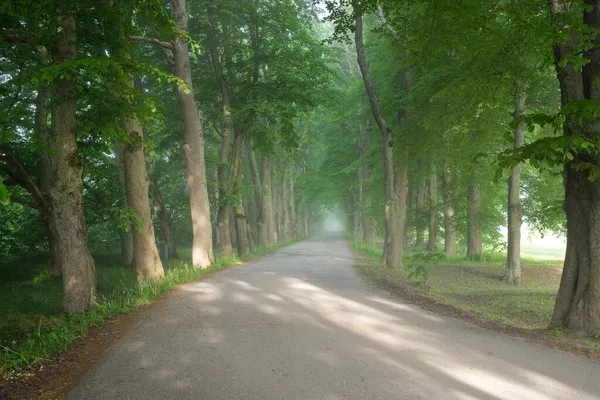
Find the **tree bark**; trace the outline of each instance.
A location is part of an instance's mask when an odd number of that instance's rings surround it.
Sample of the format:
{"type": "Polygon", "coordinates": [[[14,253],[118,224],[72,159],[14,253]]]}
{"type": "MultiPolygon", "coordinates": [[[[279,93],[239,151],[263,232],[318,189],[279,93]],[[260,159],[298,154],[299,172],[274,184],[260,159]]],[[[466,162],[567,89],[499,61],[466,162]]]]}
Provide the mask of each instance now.
{"type": "MultiPolygon", "coordinates": [[[[195,99],[188,52],[188,44],[184,35],[180,35],[173,41],[173,58],[175,74],[184,80],[189,90],[186,94],[186,88],[181,87],[177,88],[180,101],[180,107],[185,130],[184,145],[184,154],[187,183],[189,190],[193,237],[192,254],[192,263],[194,267],[206,268],[214,261],[212,245],[212,231],[210,217],[210,206],[207,189],[204,148],[203,119],[202,113],[198,109],[195,99]]],[[[172,0],[174,19],[178,27],[183,33],[187,32],[188,19],[185,0],[172,0]]]]}
{"type": "Polygon", "coordinates": [[[353,6],[356,17],[355,22],[355,39],[357,55],[357,59],[363,79],[364,86],[370,102],[372,113],[377,124],[382,138],[382,144],[384,167],[384,191],[385,213],[384,263],[388,269],[397,267],[396,263],[398,259],[396,252],[395,245],[396,225],[394,212],[395,208],[395,201],[393,163],[392,140],[392,133],[382,115],[377,97],[376,90],[372,82],[365,54],[363,38],[363,26],[362,9],[358,1],[354,1],[353,6]]]}
{"type": "MultiPolygon", "coordinates": [[[[52,115],[52,134],[48,144],[53,154],[49,192],[50,215],[49,222],[52,232],[56,233],[56,244],[60,254],[59,258],[63,281],[63,308],[68,315],[84,311],[90,307],[94,301],[96,286],[95,266],[88,247],[87,234],[83,203],[83,163],[79,155],[75,132],[76,124],[76,107],[77,85],[74,76],[59,77],[54,81],[53,88],[54,103],[52,115]]],[[[55,65],[77,59],[76,34],[76,16],[74,8],[60,4],[58,11],[56,41],[53,57],[55,65]]]]}
{"type": "MultiPolygon", "coordinates": [[[[572,329],[576,334],[591,335],[600,333],[600,183],[598,179],[590,180],[590,169],[575,168],[582,165],[592,165],[597,167],[600,163],[600,158],[597,151],[590,153],[583,151],[574,154],[573,160],[566,161],[564,167],[565,197],[565,206],[567,222],[567,248],[562,277],[551,322],[551,326],[572,329]]],[[[554,48],[556,68],[561,90],[561,103],[563,108],[583,100],[600,100],[600,89],[597,84],[600,77],[600,38],[596,37],[593,48],[584,54],[590,61],[580,73],[569,61],[565,66],[560,62],[567,56],[572,56],[579,51],[577,37],[573,36],[563,43],[555,43],[554,48]]],[[[562,130],[565,137],[581,136],[597,143],[597,133],[600,127],[597,117],[587,117],[581,125],[579,112],[568,113],[562,130]]],[[[569,28],[564,26],[564,20],[556,16],[565,13],[570,14],[581,13],[580,8],[557,0],[551,0],[549,3],[553,17],[554,28],[562,31],[569,28]]],[[[585,4],[589,7],[589,11],[584,12],[583,19],[587,26],[596,30],[600,29],[600,0],[585,0],[585,4]]],[[[569,16],[580,19],[581,14],[569,16]]]]}
{"type": "MultiPolygon", "coordinates": [[[[119,234],[120,238],[120,261],[121,265],[129,267],[134,265],[134,258],[133,235],[132,230],[135,229],[131,224],[128,224],[128,229],[120,228],[119,234]]],[[[115,161],[122,166],[123,170],[119,171],[119,180],[121,192],[119,200],[119,205],[122,209],[128,207],[124,170],[125,166],[123,156],[123,149],[121,143],[115,143],[115,161]]]]}
{"type": "Polygon", "coordinates": [[[272,199],[273,217],[275,237],[275,243],[281,242],[281,233],[280,204],[280,198],[279,175],[275,166],[276,164],[270,164],[272,180],[271,190],[272,192],[272,199]]]}
{"type": "Polygon", "coordinates": [[[290,190],[289,184],[287,181],[287,177],[288,171],[284,171],[281,175],[280,185],[281,191],[281,202],[279,206],[281,211],[282,221],[282,241],[286,241],[290,239],[290,228],[289,207],[288,209],[290,195],[289,188],[290,190]]]}
{"type": "MultiPolygon", "coordinates": [[[[138,283],[149,281],[159,281],[164,275],[164,271],[157,248],[153,224],[150,211],[148,186],[148,181],[143,146],[143,137],[142,126],[138,120],[127,116],[124,123],[125,130],[129,137],[129,141],[126,145],[123,153],[125,184],[127,196],[127,205],[135,212],[136,218],[133,231],[134,259],[138,283]]],[[[130,80],[130,88],[134,86],[133,79],[130,80]]]]}
{"type": "Polygon", "coordinates": [[[412,184],[409,181],[408,204],[407,226],[405,234],[405,244],[408,246],[416,246],[414,234],[416,230],[416,212],[417,186],[413,179],[412,184]]]}
{"type": "Polygon", "coordinates": [[[261,213],[264,219],[263,223],[265,226],[266,235],[262,236],[259,235],[259,242],[262,247],[273,246],[276,242],[275,218],[273,210],[273,203],[270,162],[268,156],[263,154],[261,162],[262,170],[262,182],[264,193],[263,191],[261,213]]]}
{"type": "Polygon", "coordinates": [[[444,203],[444,251],[446,255],[451,257],[456,256],[457,252],[456,247],[456,231],[455,208],[455,201],[451,174],[451,170],[446,168],[443,172],[444,203]]]}
{"type": "Polygon", "coordinates": [[[416,211],[415,215],[416,235],[416,244],[417,249],[421,250],[425,247],[424,241],[426,206],[426,197],[427,199],[426,191],[427,189],[426,180],[424,177],[420,177],[418,182],[417,191],[416,211]]]}
{"type": "MultiPolygon", "coordinates": [[[[508,181],[508,195],[507,240],[507,262],[504,276],[504,280],[507,284],[514,285],[520,285],[521,281],[520,245],[521,239],[522,211],[520,196],[520,185],[522,164],[520,163],[512,167],[511,175],[508,181]]],[[[514,99],[515,103],[514,118],[517,119],[524,115],[525,111],[525,104],[527,97],[527,93],[517,93],[514,99]]],[[[514,131],[514,149],[518,148],[522,146],[524,141],[524,123],[520,121],[514,131]]]]}
{"type": "Polygon", "coordinates": [[[231,103],[229,85],[223,72],[217,46],[216,29],[216,20],[213,9],[209,2],[207,4],[208,28],[208,46],[214,71],[221,91],[222,117],[223,121],[219,173],[219,191],[220,193],[218,215],[220,234],[221,255],[225,258],[233,256],[233,248],[229,229],[230,197],[232,189],[231,181],[235,178],[229,175],[231,168],[229,161],[231,149],[231,143],[233,136],[233,122],[231,108],[231,103]]]}
{"type": "Polygon", "coordinates": [[[251,140],[248,136],[246,140],[246,154],[250,171],[250,176],[253,189],[254,201],[255,226],[253,230],[255,234],[257,246],[264,247],[264,246],[260,244],[260,237],[266,237],[266,226],[262,212],[263,191],[262,189],[260,172],[256,160],[251,140]]]}
{"type": "Polygon", "coordinates": [[[250,254],[249,226],[246,213],[243,204],[242,195],[240,191],[240,187],[242,176],[242,164],[243,152],[244,132],[238,130],[235,135],[232,151],[232,170],[230,173],[234,180],[234,184],[232,194],[236,196],[233,206],[235,217],[236,247],[237,245],[238,256],[242,257],[250,254]]]}
{"type": "Polygon", "coordinates": [[[476,182],[475,174],[471,173],[469,177],[468,189],[467,222],[467,258],[470,260],[481,260],[483,253],[482,241],[481,200],[480,192],[476,182]]]}
{"type": "Polygon", "coordinates": [[[151,172],[151,168],[147,155],[146,158],[146,167],[148,172],[149,184],[149,194],[155,211],[160,223],[162,234],[167,245],[169,258],[179,258],[173,232],[173,224],[171,214],[167,208],[166,204],[164,201],[156,180],[151,172]]]}
{"type": "Polygon", "coordinates": [[[438,236],[437,205],[437,172],[435,166],[432,166],[432,172],[430,176],[428,181],[429,189],[429,230],[427,250],[430,253],[434,253],[438,251],[438,242],[437,244],[438,236]]]}
{"type": "MultiPolygon", "coordinates": [[[[374,246],[375,237],[371,222],[368,217],[368,213],[370,209],[370,196],[365,196],[365,183],[368,179],[369,175],[367,165],[365,165],[365,158],[368,150],[367,141],[368,131],[365,124],[362,120],[359,119],[359,151],[360,162],[358,174],[359,184],[359,198],[360,206],[359,210],[361,227],[362,240],[367,246],[372,247],[374,246]]],[[[359,118],[361,114],[362,104],[359,104],[359,118]]]]}
{"type": "Polygon", "coordinates": [[[396,192],[396,213],[395,211],[397,227],[395,229],[395,243],[394,243],[396,258],[396,264],[398,268],[402,268],[403,264],[402,260],[404,244],[404,234],[407,227],[407,215],[408,177],[408,163],[409,151],[408,146],[403,146],[399,172],[395,172],[395,177],[394,188],[396,192]]]}
{"type": "MultiPolygon", "coordinates": [[[[48,126],[48,106],[50,95],[50,90],[46,85],[42,84],[38,86],[38,91],[35,104],[35,113],[34,117],[35,131],[35,137],[38,144],[42,149],[38,154],[37,172],[39,179],[39,189],[43,197],[48,197],[51,185],[50,176],[52,165],[52,160],[48,150],[49,141],[48,126]]],[[[53,275],[60,275],[60,248],[59,250],[56,234],[50,225],[48,203],[43,200],[43,204],[39,204],[39,212],[45,228],[49,247],[50,257],[49,271],[53,275]]]]}
{"type": "Polygon", "coordinates": [[[288,211],[289,237],[291,239],[297,238],[296,227],[296,223],[295,219],[296,215],[295,185],[294,167],[293,164],[290,167],[290,174],[293,175],[289,177],[288,201],[287,205],[288,211]]]}

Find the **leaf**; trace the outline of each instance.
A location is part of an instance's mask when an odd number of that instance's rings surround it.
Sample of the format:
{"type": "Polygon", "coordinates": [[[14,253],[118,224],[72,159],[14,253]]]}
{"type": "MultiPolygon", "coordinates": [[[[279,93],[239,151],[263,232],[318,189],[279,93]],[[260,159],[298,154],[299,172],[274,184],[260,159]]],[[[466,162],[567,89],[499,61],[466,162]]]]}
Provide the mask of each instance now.
{"type": "Polygon", "coordinates": [[[3,179],[0,179],[0,204],[7,206],[10,202],[10,196],[6,187],[3,183],[3,179]]]}

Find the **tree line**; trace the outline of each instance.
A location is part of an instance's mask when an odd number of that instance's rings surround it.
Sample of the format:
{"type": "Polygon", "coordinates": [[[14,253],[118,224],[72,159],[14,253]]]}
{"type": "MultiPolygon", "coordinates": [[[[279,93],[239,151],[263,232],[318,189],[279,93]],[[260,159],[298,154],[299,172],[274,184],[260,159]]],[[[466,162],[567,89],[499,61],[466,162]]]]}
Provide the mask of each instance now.
{"type": "Polygon", "coordinates": [[[120,264],[135,267],[139,283],[160,280],[165,274],[156,242],[165,242],[171,257],[178,257],[177,245],[192,243],[192,266],[205,269],[217,258],[247,255],[253,249],[304,236],[318,227],[323,211],[304,194],[311,147],[297,119],[320,103],[331,73],[325,63],[325,46],[315,37],[313,8],[302,2],[256,0],[248,2],[224,1],[96,1],[11,1],[0,9],[1,32],[0,61],[2,68],[2,136],[0,142],[0,199],[4,205],[0,219],[2,252],[10,259],[47,248],[51,273],[62,275],[65,313],[81,313],[94,304],[96,277],[93,253],[120,248],[120,264]]]}
{"type": "Polygon", "coordinates": [[[332,183],[323,195],[326,202],[339,198],[351,232],[373,246],[379,234],[383,239],[383,261],[389,269],[402,268],[405,246],[432,253],[443,251],[448,256],[465,255],[468,259],[485,261],[485,250],[506,250],[505,283],[518,286],[522,279],[520,246],[522,221],[543,234],[566,234],[567,246],[564,268],[551,325],[591,336],[600,330],[600,286],[595,239],[600,230],[595,217],[598,204],[598,95],[600,4],[597,0],[535,2],[499,1],[398,1],[344,0],[324,2],[332,34],[329,42],[337,51],[335,91],[341,100],[337,105],[314,115],[314,122],[324,133],[324,174],[332,183]],[[506,226],[507,240],[503,238],[498,228],[506,226]]]}

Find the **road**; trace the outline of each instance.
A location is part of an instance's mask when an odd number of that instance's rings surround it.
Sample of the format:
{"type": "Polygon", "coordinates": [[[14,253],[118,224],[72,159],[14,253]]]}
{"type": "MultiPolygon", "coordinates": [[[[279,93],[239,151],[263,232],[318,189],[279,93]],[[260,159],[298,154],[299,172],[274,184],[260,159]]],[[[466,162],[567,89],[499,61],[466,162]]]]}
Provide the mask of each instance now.
{"type": "Polygon", "coordinates": [[[167,297],[164,306],[151,308],[132,327],[101,359],[91,364],[69,394],[69,399],[155,399],[246,400],[485,399],[562,399],[600,399],[600,364],[578,356],[532,344],[452,318],[438,316],[413,305],[404,303],[367,282],[357,274],[350,248],[340,235],[325,234],[280,250],[266,257],[234,267],[184,287],[167,297]]]}

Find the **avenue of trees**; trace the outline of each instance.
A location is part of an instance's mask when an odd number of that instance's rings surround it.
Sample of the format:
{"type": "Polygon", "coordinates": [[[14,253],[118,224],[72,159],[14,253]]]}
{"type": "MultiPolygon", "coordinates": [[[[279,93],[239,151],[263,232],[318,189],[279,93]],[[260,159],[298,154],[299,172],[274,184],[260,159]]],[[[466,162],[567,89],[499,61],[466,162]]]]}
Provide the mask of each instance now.
{"type": "Polygon", "coordinates": [[[298,117],[320,103],[330,73],[325,64],[324,46],[316,37],[310,5],[300,2],[278,1],[183,1],[13,1],[1,8],[2,132],[0,147],[0,187],[2,202],[0,250],[8,258],[46,248],[50,255],[49,270],[63,277],[65,313],[74,314],[88,309],[94,302],[96,276],[92,252],[120,248],[122,265],[135,267],[139,283],[161,279],[164,273],[156,241],[166,243],[171,257],[177,257],[177,245],[192,244],[192,265],[203,269],[215,261],[215,248],[222,258],[248,254],[252,249],[307,235],[321,216],[319,210],[302,193],[309,152],[304,129],[296,125],[298,117]]]}
{"type": "Polygon", "coordinates": [[[521,227],[524,221],[538,232],[566,234],[567,246],[564,270],[551,325],[587,335],[600,333],[600,180],[598,137],[600,130],[600,1],[432,0],[187,0],[73,1],[45,0],[11,2],[0,9],[1,120],[0,161],[0,250],[7,259],[47,250],[51,272],[63,275],[65,312],[73,315],[94,305],[95,277],[93,253],[119,248],[122,265],[135,267],[139,282],[161,279],[164,273],[156,242],[165,243],[174,258],[178,247],[192,245],[192,265],[203,269],[220,257],[229,257],[317,231],[326,210],[341,209],[351,233],[373,247],[383,241],[383,261],[388,269],[403,269],[403,250],[408,246],[421,251],[484,261],[486,250],[507,251],[505,284],[521,284],[521,227]],[[500,234],[499,227],[506,227],[508,240],[500,234]]]}

